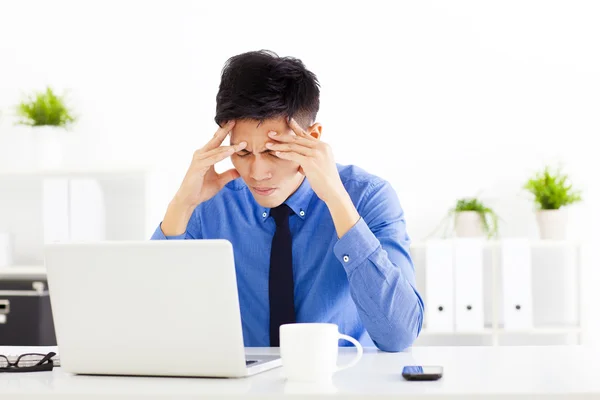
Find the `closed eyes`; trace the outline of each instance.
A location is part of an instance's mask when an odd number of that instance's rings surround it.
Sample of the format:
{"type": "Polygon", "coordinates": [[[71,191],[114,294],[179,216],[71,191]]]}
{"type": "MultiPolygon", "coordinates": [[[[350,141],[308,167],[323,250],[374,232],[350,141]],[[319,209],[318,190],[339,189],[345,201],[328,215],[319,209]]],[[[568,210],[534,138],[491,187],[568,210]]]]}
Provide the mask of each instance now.
{"type": "MultiPolygon", "coordinates": [[[[240,157],[245,157],[252,153],[248,151],[243,150],[237,153],[236,154],[240,157]]],[[[263,154],[266,153],[273,157],[277,157],[272,150],[265,150],[259,153],[263,154]]]]}

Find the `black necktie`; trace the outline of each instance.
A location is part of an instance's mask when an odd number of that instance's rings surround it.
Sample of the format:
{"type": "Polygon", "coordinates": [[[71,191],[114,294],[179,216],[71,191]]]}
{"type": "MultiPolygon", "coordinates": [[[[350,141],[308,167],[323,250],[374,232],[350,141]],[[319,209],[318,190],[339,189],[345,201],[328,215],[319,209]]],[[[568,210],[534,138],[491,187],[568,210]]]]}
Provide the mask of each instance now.
{"type": "Polygon", "coordinates": [[[270,319],[270,345],[273,347],[279,347],[279,327],[283,324],[295,322],[294,295],[294,286],[292,262],[292,241],[289,226],[289,218],[291,210],[287,205],[283,204],[270,210],[275,221],[276,227],[272,242],[270,264],[269,287],[270,319]]]}

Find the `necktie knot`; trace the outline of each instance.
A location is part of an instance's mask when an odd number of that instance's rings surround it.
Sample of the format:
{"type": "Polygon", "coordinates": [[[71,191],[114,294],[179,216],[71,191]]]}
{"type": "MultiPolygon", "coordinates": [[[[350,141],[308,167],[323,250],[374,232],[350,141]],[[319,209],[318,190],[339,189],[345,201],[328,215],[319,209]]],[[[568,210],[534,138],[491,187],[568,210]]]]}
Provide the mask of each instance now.
{"type": "Polygon", "coordinates": [[[273,217],[275,221],[276,226],[283,226],[287,224],[288,222],[289,217],[291,213],[291,209],[284,203],[279,206],[272,208],[270,212],[273,217]]]}

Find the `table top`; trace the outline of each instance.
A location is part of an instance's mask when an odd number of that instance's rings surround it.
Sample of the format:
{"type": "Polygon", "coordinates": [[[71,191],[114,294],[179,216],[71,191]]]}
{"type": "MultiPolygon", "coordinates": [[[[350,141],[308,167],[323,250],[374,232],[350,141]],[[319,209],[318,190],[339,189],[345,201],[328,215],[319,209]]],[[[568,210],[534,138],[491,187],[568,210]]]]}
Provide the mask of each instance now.
{"type": "MultiPolygon", "coordinates": [[[[386,353],[367,348],[363,357],[355,367],[337,373],[330,384],[302,384],[285,381],[280,367],[248,378],[230,379],[82,376],[67,374],[58,367],[51,372],[17,373],[0,373],[0,395],[1,399],[38,399],[42,394],[44,399],[86,399],[90,398],[131,399],[151,398],[156,399],[186,399],[206,396],[233,399],[252,397],[267,398],[293,397],[297,396],[315,398],[348,397],[366,399],[529,399],[534,396],[558,399],[600,398],[600,381],[598,374],[599,350],[580,346],[496,347],[487,346],[435,347],[416,347],[400,353],[386,353]],[[445,368],[442,380],[425,382],[407,381],[401,377],[403,365],[440,365],[445,368]]],[[[339,363],[350,361],[355,351],[350,348],[340,348],[339,363]]],[[[248,349],[249,354],[277,353],[278,349],[255,349],[248,349]]],[[[12,352],[10,347],[0,347],[0,354],[12,352]]]]}

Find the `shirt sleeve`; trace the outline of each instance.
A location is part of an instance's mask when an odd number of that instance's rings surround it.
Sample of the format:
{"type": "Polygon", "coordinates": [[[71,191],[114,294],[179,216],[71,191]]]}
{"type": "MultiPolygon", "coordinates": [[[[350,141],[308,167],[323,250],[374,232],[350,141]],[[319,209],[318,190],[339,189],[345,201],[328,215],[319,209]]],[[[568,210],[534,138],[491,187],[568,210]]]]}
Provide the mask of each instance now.
{"type": "Polygon", "coordinates": [[[181,240],[198,239],[202,239],[201,226],[200,219],[198,215],[198,207],[193,212],[187,227],[186,232],[180,235],[170,236],[166,236],[162,230],[161,226],[162,222],[159,225],[151,237],[151,240],[181,240]]]}
{"type": "Polygon", "coordinates": [[[396,194],[388,181],[374,187],[366,196],[366,200],[361,206],[359,212],[362,218],[334,245],[334,253],[345,269],[349,280],[351,294],[364,325],[376,346],[383,351],[400,351],[411,346],[420,333],[422,327],[424,303],[416,288],[414,266],[409,252],[410,240],[407,234],[404,214],[396,194]]]}

